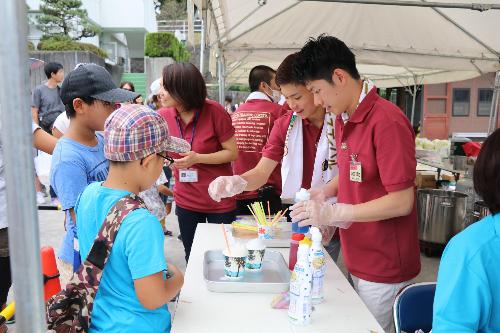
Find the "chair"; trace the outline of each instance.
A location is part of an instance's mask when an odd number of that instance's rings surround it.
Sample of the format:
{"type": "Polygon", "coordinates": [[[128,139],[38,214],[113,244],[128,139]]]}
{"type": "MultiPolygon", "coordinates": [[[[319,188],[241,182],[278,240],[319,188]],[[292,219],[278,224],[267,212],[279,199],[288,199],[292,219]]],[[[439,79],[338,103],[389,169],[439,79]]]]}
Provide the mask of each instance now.
{"type": "Polygon", "coordinates": [[[433,304],[436,287],[436,283],[415,283],[402,289],[396,298],[393,306],[394,320],[396,333],[400,333],[403,331],[409,333],[413,333],[419,329],[421,329],[425,332],[429,332],[432,328],[433,310],[433,304]]]}

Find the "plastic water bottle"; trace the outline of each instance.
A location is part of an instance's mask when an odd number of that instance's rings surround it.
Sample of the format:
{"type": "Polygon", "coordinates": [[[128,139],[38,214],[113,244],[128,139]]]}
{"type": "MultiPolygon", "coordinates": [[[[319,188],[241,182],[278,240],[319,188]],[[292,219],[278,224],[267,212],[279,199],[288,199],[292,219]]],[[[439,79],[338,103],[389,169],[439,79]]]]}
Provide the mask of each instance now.
{"type": "Polygon", "coordinates": [[[309,246],[301,241],[298,251],[298,260],[291,275],[290,286],[290,300],[288,314],[290,322],[296,325],[304,326],[310,324],[312,308],[311,294],[312,270],[309,261],[309,246]]]}
{"type": "Polygon", "coordinates": [[[323,287],[324,279],[326,268],[326,263],[323,248],[321,243],[322,237],[320,230],[316,227],[311,227],[310,231],[312,239],[312,245],[309,252],[309,261],[311,265],[312,271],[312,290],[311,288],[312,302],[314,304],[318,304],[322,302],[324,298],[324,294],[323,287]]]}
{"type": "MultiPolygon", "coordinates": [[[[295,203],[301,202],[310,200],[310,196],[309,192],[305,189],[301,187],[300,191],[295,194],[295,203]]],[[[301,221],[296,221],[292,220],[292,233],[300,233],[305,234],[309,232],[309,226],[299,227],[298,224],[301,221]]]]}

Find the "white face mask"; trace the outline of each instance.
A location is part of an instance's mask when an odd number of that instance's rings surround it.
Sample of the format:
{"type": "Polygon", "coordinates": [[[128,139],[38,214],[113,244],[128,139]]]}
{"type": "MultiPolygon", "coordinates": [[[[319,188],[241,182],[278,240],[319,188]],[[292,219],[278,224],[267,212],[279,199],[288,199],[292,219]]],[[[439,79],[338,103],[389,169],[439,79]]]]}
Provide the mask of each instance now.
{"type": "Polygon", "coordinates": [[[272,89],[270,86],[271,85],[267,85],[269,89],[271,92],[271,94],[266,94],[273,102],[278,103],[280,101],[281,97],[281,92],[277,90],[272,89]]]}

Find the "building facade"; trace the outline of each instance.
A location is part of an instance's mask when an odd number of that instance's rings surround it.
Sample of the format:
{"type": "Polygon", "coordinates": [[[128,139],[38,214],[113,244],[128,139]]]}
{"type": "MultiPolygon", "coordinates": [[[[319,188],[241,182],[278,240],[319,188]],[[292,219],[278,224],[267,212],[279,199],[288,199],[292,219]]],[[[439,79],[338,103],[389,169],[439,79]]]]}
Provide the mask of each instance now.
{"type": "MultiPolygon", "coordinates": [[[[115,65],[123,65],[125,72],[135,71],[138,72],[143,72],[144,66],[144,39],[146,33],[157,31],[156,15],[153,0],[82,0],[82,8],[87,10],[89,18],[102,29],[102,33],[97,36],[90,38],[84,38],[80,41],[90,43],[102,48],[108,53],[108,58],[105,62],[115,65]]],[[[42,34],[37,25],[36,15],[39,15],[40,0],[25,0],[29,8],[28,13],[29,24],[28,39],[36,46],[41,38],[42,34]]]]}

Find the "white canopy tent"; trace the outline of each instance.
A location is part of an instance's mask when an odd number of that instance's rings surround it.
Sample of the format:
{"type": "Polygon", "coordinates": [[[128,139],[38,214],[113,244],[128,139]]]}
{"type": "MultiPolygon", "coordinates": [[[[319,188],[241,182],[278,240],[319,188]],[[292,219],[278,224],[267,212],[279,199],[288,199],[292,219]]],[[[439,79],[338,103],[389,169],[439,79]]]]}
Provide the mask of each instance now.
{"type": "MultiPolygon", "coordinates": [[[[375,80],[378,87],[391,87],[404,85],[415,77],[424,77],[424,83],[434,83],[466,79],[497,70],[500,56],[500,34],[496,33],[500,25],[500,10],[491,9],[483,12],[467,9],[411,7],[324,1],[270,0],[210,0],[206,2],[207,14],[207,44],[213,54],[223,54],[226,66],[226,82],[246,82],[248,72],[254,65],[264,63],[276,67],[285,56],[300,49],[308,38],[324,33],[338,37],[347,43],[356,54],[361,73],[375,80]]],[[[495,4],[500,8],[500,0],[486,1],[481,2],[495,4]]],[[[210,68],[215,68],[213,61],[210,68]]],[[[414,1],[402,0],[409,3],[414,1]]]]}
{"type": "Polygon", "coordinates": [[[220,64],[221,80],[232,83],[246,83],[250,69],[255,65],[264,64],[277,67],[288,54],[298,51],[308,38],[324,33],[335,36],[346,42],[356,55],[359,70],[363,76],[372,79],[378,87],[414,86],[422,84],[449,82],[468,79],[490,72],[499,71],[500,45],[500,36],[497,32],[500,24],[500,0],[478,0],[474,3],[462,1],[444,0],[439,3],[407,0],[391,1],[366,0],[316,1],[282,0],[196,0],[193,2],[203,9],[207,44],[210,52],[209,71],[216,73],[216,63],[220,64]]]}

